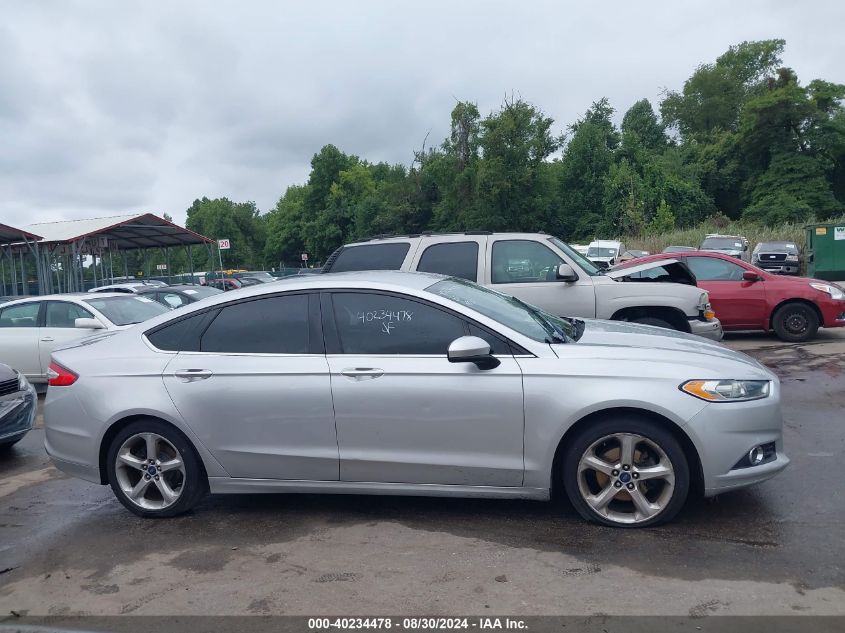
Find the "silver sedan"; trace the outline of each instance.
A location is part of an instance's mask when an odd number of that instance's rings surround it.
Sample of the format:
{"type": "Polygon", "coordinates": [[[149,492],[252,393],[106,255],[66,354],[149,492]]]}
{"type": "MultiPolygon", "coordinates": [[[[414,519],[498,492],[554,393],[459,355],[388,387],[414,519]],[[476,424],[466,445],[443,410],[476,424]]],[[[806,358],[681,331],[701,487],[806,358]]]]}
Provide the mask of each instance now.
{"type": "Polygon", "coordinates": [[[121,503],[141,517],[174,516],[192,508],[208,493],[313,492],[548,499],[561,490],[585,519],[615,526],[647,526],[672,519],[692,489],[709,496],[766,480],[785,468],[779,383],[775,375],[749,357],[698,337],[643,325],[561,319],[510,297],[461,279],[403,272],[368,272],[296,277],[214,296],[126,330],[54,352],[45,407],[46,448],[58,468],[89,481],[110,486],[121,503]]]}

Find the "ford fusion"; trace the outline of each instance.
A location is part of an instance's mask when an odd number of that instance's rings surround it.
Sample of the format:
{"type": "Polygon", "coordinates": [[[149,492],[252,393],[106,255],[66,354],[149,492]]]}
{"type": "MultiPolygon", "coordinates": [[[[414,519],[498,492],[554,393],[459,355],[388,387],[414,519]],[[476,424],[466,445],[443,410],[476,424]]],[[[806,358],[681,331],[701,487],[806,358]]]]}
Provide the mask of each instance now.
{"type": "Polygon", "coordinates": [[[122,505],[142,517],[170,517],[192,509],[208,493],[313,492],[547,499],[562,491],[583,518],[612,526],[637,527],[668,521],[679,511],[692,490],[710,496],[766,480],[785,468],[779,383],[775,375],[747,356],[691,335],[643,325],[558,318],[514,298],[461,279],[427,274],[383,271],[303,276],[211,297],[104,338],[86,340],[53,353],[45,409],[46,448],[59,469],[83,479],[110,486],[122,505]]]}

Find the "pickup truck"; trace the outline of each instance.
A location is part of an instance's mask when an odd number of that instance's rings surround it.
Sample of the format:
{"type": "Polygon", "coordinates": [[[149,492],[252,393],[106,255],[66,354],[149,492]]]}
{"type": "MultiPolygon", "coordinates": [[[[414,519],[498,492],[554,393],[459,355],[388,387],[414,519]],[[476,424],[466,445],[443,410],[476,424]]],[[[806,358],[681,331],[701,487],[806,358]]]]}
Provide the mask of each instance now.
{"type": "MultiPolygon", "coordinates": [[[[436,273],[464,278],[513,296],[558,316],[619,320],[673,329],[717,340],[722,338],[722,327],[711,308],[707,292],[697,287],[684,266],[678,265],[677,278],[669,279],[670,283],[650,284],[617,280],[622,274],[604,271],[557,237],[540,233],[503,233],[467,232],[443,234],[421,234],[375,238],[342,246],[328,258],[323,269],[324,273],[367,270],[398,270],[436,273]]],[[[660,265],[673,277],[672,264],[664,261],[660,265]]],[[[633,268],[627,268],[624,274],[630,275],[633,268]]]]}

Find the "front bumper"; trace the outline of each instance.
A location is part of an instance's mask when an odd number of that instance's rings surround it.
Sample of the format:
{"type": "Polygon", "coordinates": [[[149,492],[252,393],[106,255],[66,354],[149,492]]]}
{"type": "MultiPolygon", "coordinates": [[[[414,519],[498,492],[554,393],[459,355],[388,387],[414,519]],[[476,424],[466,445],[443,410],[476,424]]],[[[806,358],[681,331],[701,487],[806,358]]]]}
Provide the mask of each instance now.
{"type": "Polygon", "coordinates": [[[697,449],[701,462],[705,496],[711,496],[764,481],[782,471],[789,463],[789,458],[784,454],[782,432],[783,422],[780,401],[780,384],[774,380],[772,395],[765,399],[735,403],[721,402],[708,404],[685,425],[685,430],[697,449]],[[753,447],[774,441],[776,449],[775,460],[759,465],[742,468],[733,468],[753,447]]]}
{"type": "Polygon", "coordinates": [[[9,395],[0,397],[0,443],[12,442],[21,438],[33,427],[37,406],[37,395],[33,385],[27,385],[27,389],[9,395]]]}
{"type": "Polygon", "coordinates": [[[779,263],[757,262],[752,262],[752,264],[766,271],[774,274],[793,275],[799,275],[799,267],[798,263],[779,263]]]}
{"type": "Polygon", "coordinates": [[[690,330],[692,334],[716,341],[721,341],[723,337],[723,330],[720,322],[717,317],[709,320],[703,320],[697,317],[691,317],[689,320],[690,330]]]}

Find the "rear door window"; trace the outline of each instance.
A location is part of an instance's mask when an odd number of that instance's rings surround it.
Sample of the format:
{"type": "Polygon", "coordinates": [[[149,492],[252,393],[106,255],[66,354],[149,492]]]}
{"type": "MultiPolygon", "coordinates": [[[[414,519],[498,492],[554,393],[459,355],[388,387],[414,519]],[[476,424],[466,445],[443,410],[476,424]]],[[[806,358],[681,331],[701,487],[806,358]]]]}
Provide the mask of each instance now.
{"type": "Polygon", "coordinates": [[[435,273],[463,278],[474,282],[477,281],[478,243],[471,240],[471,242],[449,242],[428,246],[424,251],[418,263],[417,271],[435,273]]]}
{"type": "Polygon", "coordinates": [[[219,311],[214,310],[193,315],[159,327],[146,335],[151,344],[160,350],[171,351],[200,351],[200,339],[207,325],[219,311]]]}
{"type": "Polygon", "coordinates": [[[42,302],[37,301],[15,305],[3,308],[0,312],[0,327],[9,328],[32,327],[36,327],[41,303],[42,302]]]}
{"type": "Polygon", "coordinates": [[[200,346],[201,352],[259,354],[306,354],[309,350],[309,327],[308,294],[297,294],[246,301],[224,307],[202,336],[200,346]]]}
{"type": "Polygon", "coordinates": [[[375,244],[347,247],[343,248],[328,272],[342,272],[368,270],[400,270],[403,262],[410,248],[410,243],[406,242],[396,243],[375,244]]]}

